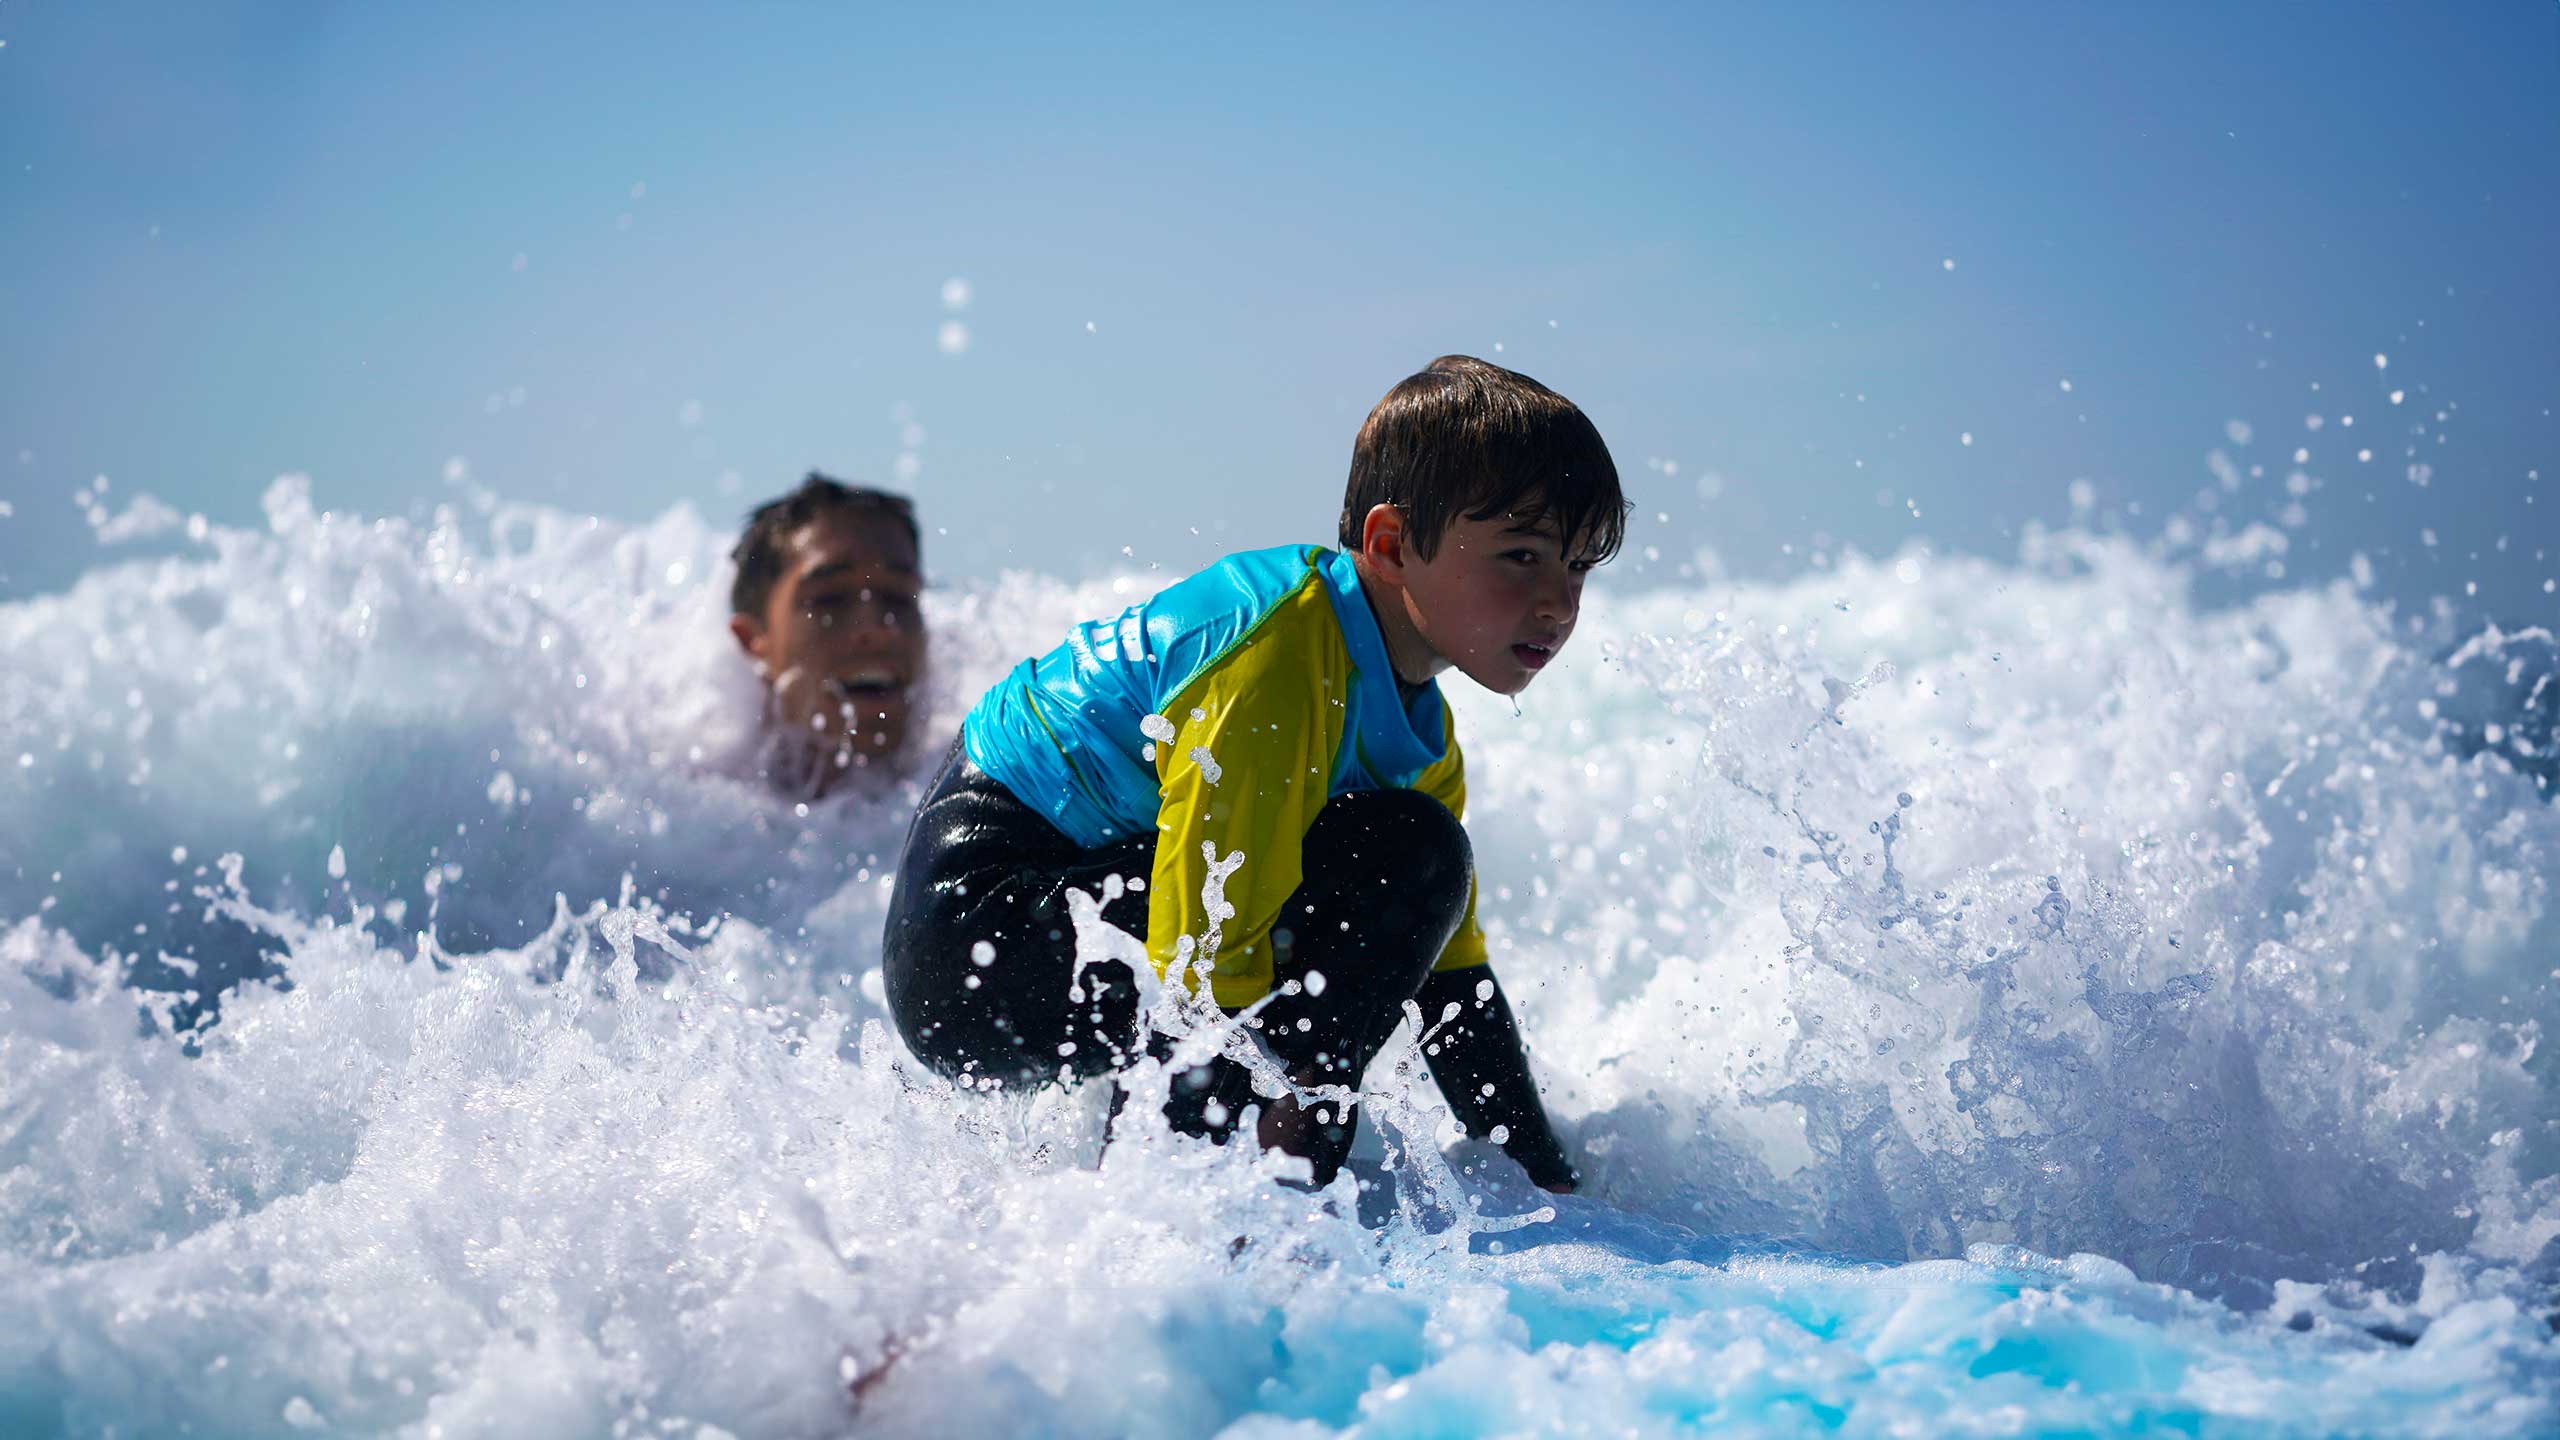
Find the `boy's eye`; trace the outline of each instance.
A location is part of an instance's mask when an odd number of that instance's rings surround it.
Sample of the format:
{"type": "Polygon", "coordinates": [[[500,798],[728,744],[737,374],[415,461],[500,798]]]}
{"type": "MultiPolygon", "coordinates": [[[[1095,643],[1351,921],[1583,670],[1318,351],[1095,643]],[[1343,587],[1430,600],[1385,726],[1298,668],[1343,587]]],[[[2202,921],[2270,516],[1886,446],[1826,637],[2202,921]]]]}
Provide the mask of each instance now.
{"type": "Polygon", "coordinates": [[[877,591],[863,589],[852,591],[826,591],[811,595],[804,602],[806,611],[814,616],[827,617],[850,610],[861,604],[868,604],[891,616],[912,616],[918,611],[920,602],[916,595],[899,591],[877,591]]]}

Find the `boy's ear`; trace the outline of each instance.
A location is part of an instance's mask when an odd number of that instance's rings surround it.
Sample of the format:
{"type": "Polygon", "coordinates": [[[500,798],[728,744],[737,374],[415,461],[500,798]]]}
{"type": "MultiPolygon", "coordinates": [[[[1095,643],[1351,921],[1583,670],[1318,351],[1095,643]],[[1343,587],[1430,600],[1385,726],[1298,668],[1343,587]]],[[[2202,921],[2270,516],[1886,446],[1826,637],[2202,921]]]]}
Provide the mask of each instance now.
{"type": "Polygon", "coordinates": [[[1400,572],[1407,560],[1406,544],[1408,537],[1407,523],[1402,511],[1393,504],[1381,503],[1372,507],[1363,519],[1361,535],[1363,552],[1371,562],[1392,573],[1400,572]]]}
{"type": "Polygon", "coordinates": [[[760,660],[764,658],[765,627],[753,617],[741,614],[733,614],[728,623],[729,630],[741,650],[752,659],[760,660]]]}

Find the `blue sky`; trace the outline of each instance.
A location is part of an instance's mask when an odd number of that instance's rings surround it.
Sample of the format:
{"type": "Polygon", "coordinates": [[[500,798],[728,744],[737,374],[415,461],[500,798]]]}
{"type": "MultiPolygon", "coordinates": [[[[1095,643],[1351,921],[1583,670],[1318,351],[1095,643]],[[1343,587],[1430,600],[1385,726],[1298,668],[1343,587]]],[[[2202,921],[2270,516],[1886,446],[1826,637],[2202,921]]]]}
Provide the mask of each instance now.
{"type": "Polygon", "coordinates": [[[1378,393],[1437,353],[1466,350],[1518,366],[1578,399],[1603,427],[1639,507],[1628,567],[1662,580],[1702,546],[1742,575],[1785,574],[1843,543],[1880,553],[1912,539],[2007,556],[2023,523],[2067,521],[2078,480],[2096,521],[2151,534],[2174,512],[2236,526],[2300,505],[2287,578],[2335,575],[2361,549],[2393,597],[2461,596],[2510,619],[2554,614],[2550,483],[2560,450],[2560,8],[2515,4],[1422,7],[1298,14],[757,6],[0,6],[0,290],[0,597],[58,587],[96,556],[69,495],[95,475],[217,518],[247,520],[272,475],[308,471],[323,505],[402,514],[450,497],[448,459],[503,495],[636,519],[686,500],[722,520],[814,465],[916,494],[935,574],[967,579],[1013,565],[1080,574],[1135,556],[1177,571],[1241,546],[1329,536],[1353,428],[1378,393]],[[2264,472],[2197,511],[2213,448],[2264,472]]]}

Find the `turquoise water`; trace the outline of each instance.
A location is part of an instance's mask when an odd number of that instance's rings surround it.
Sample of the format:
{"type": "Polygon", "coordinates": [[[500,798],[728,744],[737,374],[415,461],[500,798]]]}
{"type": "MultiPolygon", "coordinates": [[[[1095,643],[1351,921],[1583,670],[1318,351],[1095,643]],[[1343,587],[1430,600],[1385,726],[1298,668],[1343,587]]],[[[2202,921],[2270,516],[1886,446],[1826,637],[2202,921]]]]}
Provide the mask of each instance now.
{"type": "MultiPolygon", "coordinates": [[[[1766,587],[1604,571],[1580,636],[1521,708],[1458,688],[1488,929],[1587,1193],[1547,1198],[1448,1124],[1402,1048],[1372,1072],[1358,1173],[1317,1197],[1274,1184],[1264,1162],[1133,1126],[1103,1154],[1096,1092],[996,1100],[956,1094],[906,1061],[880,1009],[876,941],[911,772],[800,811],[755,783],[755,692],[721,635],[724,535],[683,511],[628,529],[475,496],[429,524],[318,514],[285,482],[257,532],[185,524],[63,595],[0,606],[0,1433],[1367,1435],[1794,1433],[2542,1434],[2560,1427],[2551,883],[2560,819],[2537,789],[2549,640],[2411,623],[2342,586],[2195,605],[2206,556],[2059,533],[2001,564],[1912,550],[1766,587]]],[[[1010,659],[1160,575],[1076,585],[1028,574],[932,596],[937,730],[1010,659]]]]}

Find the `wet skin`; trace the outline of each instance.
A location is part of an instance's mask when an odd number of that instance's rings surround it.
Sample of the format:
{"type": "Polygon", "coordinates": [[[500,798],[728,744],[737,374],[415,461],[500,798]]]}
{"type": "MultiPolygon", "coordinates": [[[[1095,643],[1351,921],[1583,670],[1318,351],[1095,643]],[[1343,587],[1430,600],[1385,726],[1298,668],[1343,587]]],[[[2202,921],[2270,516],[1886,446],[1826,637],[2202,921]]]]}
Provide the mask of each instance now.
{"type": "Polygon", "coordinates": [[[1380,504],[1365,517],[1358,569],[1400,681],[1417,686],[1452,668],[1497,694],[1516,695],[1558,654],[1573,631],[1590,562],[1568,553],[1551,521],[1518,521],[1506,515],[1477,520],[1461,516],[1443,533],[1431,558],[1419,556],[1401,511],[1380,504]]]}
{"type": "Polygon", "coordinates": [[[766,598],[763,614],[732,616],[731,633],[756,664],[769,689],[768,721],[787,742],[778,782],[822,795],[845,774],[897,756],[908,737],[912,707],[926,664],[926,638],[919,611],[920,575],[916,545],[903,524],[875,513],[824,512],[787,536],[783,571],[766,598]]]}

